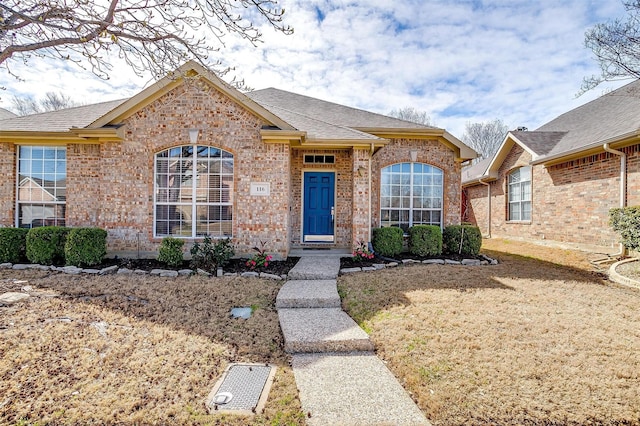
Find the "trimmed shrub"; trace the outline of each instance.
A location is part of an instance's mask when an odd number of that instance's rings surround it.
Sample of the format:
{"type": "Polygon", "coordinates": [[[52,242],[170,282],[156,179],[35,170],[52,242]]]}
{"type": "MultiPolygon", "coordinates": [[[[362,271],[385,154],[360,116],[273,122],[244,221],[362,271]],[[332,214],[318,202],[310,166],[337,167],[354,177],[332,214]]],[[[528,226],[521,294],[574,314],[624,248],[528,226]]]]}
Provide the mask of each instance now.
{"type": "Polygon", "coordinates": [[[67,265],[71,265],[79,267],[93,266],[101,263],[106,253],[106,243],[107,233],[104,229],[96,228],[74,228],[69,231],[65,245],[65,260],[67,265]]]}
{"type": "Polygon", "coordinates": [[[10,262],[11,263],[17,263],[23,261],[26,257],[26,236],[28,232],[28,229],[22,228],[0,228],[0,263],[10,262]]]}
{"type": "Polygon", "coordinates": [[[376,254],[391,257],[395,256],[402,252],[403,246],[403,230],[398,227],[384,227],[382,228],[374,228],[372,231],[372,244],[376,254]]]}
{"type": "Polygon", "coordinates": [[[183,264],[184,257],[182,249],[184,245],[184,240],[176,238],[171,237],[167,237],[163,239],[159,249],[158,261],[166,264],[171,267],[178,267],[183,264]]]}
{"type": "Polygon", "coordinates": [[[443,251],[447,254],[478,255],[482,242],[482,236],[480,230],[477,226],[465,225],[452,225],[444,228],[443,235],[443,251]]]}
{"type": "Polygon", "coordinates": [[[192,270],[202,269],[211,273],[216,273],[218,267],[223,267],[235,253],[234,247],[230,239],[219,239],[214,244],[212,239],[208,236],[205,236],[201,244],[196,241],[190,251],[192,257],[191,264],[192,270]]]}
{"type": "Polygon", "coordinates": [[[442,254],[442,246],[443,242],[441,226],[431,225],[417,225],[409,228],[409,253],[419,256],[437,256],[442,254]]]}
{"type": "Polygon", "coordinates": [[[636,250],[640,249],[640,206],[631,206],[633,207],[617,208],[613,208],[609,210],[610,221],[610,225],[621,237],[621,242],[627,249],[636,250]]]}
{"type": "Polygon", "coordinates": [[[45,226],[30,229],[27,234],[26,241],[26,256],[29,261],[33,263],[46,265],[59,264],[63,264],[65,259],[65,249],[66,237],[70,230],[69,228],[57,226],[45,226]]]}

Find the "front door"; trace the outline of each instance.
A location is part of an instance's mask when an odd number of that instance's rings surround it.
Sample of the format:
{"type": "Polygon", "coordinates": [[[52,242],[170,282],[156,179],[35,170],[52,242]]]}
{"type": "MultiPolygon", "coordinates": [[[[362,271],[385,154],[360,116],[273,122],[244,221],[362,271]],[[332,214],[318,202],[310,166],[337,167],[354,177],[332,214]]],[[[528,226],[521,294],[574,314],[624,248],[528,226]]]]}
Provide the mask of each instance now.
{"type": "Polygon", "coordinates": [[[304,197],[303,220],[303,242],[334,242],[334,195],[335,173],[331,172],[304,172],[304,197]]]}

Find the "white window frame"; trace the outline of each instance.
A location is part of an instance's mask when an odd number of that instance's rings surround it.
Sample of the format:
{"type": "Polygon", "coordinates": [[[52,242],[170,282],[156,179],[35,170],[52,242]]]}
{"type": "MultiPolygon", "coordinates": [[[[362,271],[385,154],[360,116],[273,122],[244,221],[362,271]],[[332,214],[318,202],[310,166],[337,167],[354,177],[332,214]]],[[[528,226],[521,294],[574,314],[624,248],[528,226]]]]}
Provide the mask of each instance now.
{"type": "MultiPolygon", "coordinates": [[[[154,174],[153,235],[157,238],[169,237],[190,239],[201,238],[207,235],[213,238],[233,238],[233,199],[235,195],[234,181],[235,171],[234,155],[230,152],[218,147],[202,145],[190,145],[186,144],[168,148],[154,154],[154,174]],[[159,162],[167,158],[167,177],[173,175],[168,172],[172,158],[176,161],[193,159],[197,162],[207,159],[211,165],[211,157],[198,157],[197,153],[199,149],[216,150],[220,151],[220,161],[220,173],[211,173],[199,174],[197,165],[186,171],[191,171],[191,187],[181,185],[176,188],[159,187],[159,162]],[[187,235],[183,233],[171,234],[171,220],[166,219],[169,233],[158,233],[158,206],[184,206],[186,211],[190,213],[190,231],[187,235]],[[197,220],[198,207],[215,207],[226,208],[231,212],[229,220],[219,220],[220,224],[225,223],[229,229],[229,233],[203,233],[198,231],[197,220]],[[169,201],[159,200],[159,196],[162,190],[169,192],[175,191],[181,194],[183,190],[190,190],[191,194],[189,201],[169,201]],[[200,193],[209,191],[213,189],[220,191],[220,197],[226,192],[229,196],[229,201],[199,201],[200,193]],[[217,176],[221,186],[217,188],[198,188],[198,182],[202,176],[217,176]],[[188,157],[170,157],[171,151],[176,149],[181,151],[186,147],[193,148],[193,155],[188,157]],[[222,171],[223,163],[231,164],[231,172],[222,171]],[[227,191],[222,188],[223,182],[231,183],[227,191]],[[166,151],[167,157],[160,157],[166,151]]],[[[178,176],[189,176],[186,174],[178,176]]],[[[174,177],[179,175],[173,174],[174,177]]]]}
{"type": "Polygon", "coordinates": [[[532,208],[532,168],[529,166],[523,166],[509,172],[507,176],[507,197],[508,209],[507,213],[509,222],[531,222],[532,208]],[[513,207],[517,206],[517,217],[514,218],[515,212],[513,207]],[[525,217],[525,209],[528,205],[528,217],[525,217]],[[518,180],[513,182],[512,181],[516,175],[518,180]]]}
{"type": "Polygon", "coordinates": [[[18,145],[16,159],[15,225],[17,227],[32,227],[51,225],[66,226],[66,188],[67,166],[67,151],[66,146],[44,146],[18,145]],[[22,206],[32,205],[32,212],[40,208],[42,212],[53,209],[53,216],[49,218],[42,217],[42,223],[34,226],[31,220],[31,226],[26,226],[21,223],[22,206]],[[21,184],[28,178],[35,189],[39,187],[43,195],[39,198],[44,198],[46,193],[53,199],[49,200],[21,200],[21,184]],[[42,160],[42,171],[32,170],[37,160],[42,160]],[[54,158],[46,158],[45,150],[55,150],[54,158]],[[34,158],[33,153],[37,150],[43,150],[43,158],[34,158]],[[23,150],[31,154],[27,157],[23,156],[23,150]],[[64,171],[61,171],[60,162],[64,165],[64,171]],[[56,213],[60,210],[64,213],[60,216],[56,213]],[[60,156],[58,152],[63,152],[65,156],[60,156]],[[23,166],[29,170],[22,170],[23,166]],[[65,182],[60,186],[58,182],[65,182]],[[65,197],[61,201],[59,197],[65,197]]]}
{"type": "Polygon", "coordinates": [[[380,174],[380,226],[401,226],[407,223],[400,218],[401,213],[399,213],[399,220],[395,221],[390,219],[384,220],[384,211],[388,210],[390,216],[392,211],[396,211],[400,212],[404,211],[408,212],[408,224],[408,228],[420,224],[431,224],[443,227],[444,195],[444,170],[426,163],[414,162],[406,162],[392,164],[381,169],[380,174]],[[404,165],[408,165],[409,169],[409,206],[392,207],[392,197],[407,198],[401,194],[395,197],[392,193],[394,184],[392,175],[399,175],[402,183],[402,176],[408,174],[403,169],[404,165]],[[418,207],[414,205],[414,198],[423,196],[416,194],[417,187],[426,187],[429,186],[437,191],[436,196],[432,196],[426,197],[438,203],[440,207],[418,207]],[[414,221],[414,211],[429,212],[431,218],[433,211],[438,213],[437,220],[421,221],[414,221]],[[439,179],[440,184],[426,185],[421,182],[418,185],[418,177],[422,178],[429,175],[433,179],[439,179]],[[390,182],[385,185],[389,186],[389,196],[383,195],[384,177],[385,173],[389,173],[390,182]],[[421,165],[423,169],[422,172],[415,172],[415,165],[421,165]],[[389,206],[385,205],[384,198],[389,197],[389,206]],[[399,167],[400,173],[393,170],[395,166],[399,167]],[[424,172],[425,167],[431,171],[427,173],[424,172]]]}

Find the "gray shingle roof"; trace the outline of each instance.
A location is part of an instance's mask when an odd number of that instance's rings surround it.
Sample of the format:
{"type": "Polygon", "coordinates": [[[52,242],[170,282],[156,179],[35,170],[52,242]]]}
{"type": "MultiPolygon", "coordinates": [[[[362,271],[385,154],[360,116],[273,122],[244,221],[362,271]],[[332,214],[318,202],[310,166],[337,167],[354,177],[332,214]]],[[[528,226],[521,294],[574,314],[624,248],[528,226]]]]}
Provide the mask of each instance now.
{"type": "Polygon", "coordinates": [[[490,157],[481,160],[470,166],[464,167],[462,170],[462,183],[471,182],[469,181],[475,180],[483,176],[491,162],[492,158],[490,157]]]}
{"type": "Polygon", "coordinates": [[[126,99],[111,101],[59,110],[36,114],[11,118],[0,121],[0,131],[24,131],[57,132],[65,132],[73,127],[82,128],[87,126],[97,119],[113,109],[126,100],[126,99]]]}
{"type": "Polygon", "coordinates": [[[3,108],[0,108],[0,120],[16,117],[17,115],[10,111],[3,108]]]}
{"type": "MultiPolygon", "coordinates": [[[[273,107],[293,112],[300,116],[304,116],[335,125],[352,128],[378,128],[401,129],[429,129],[433,127],[406,121],[391,117],[314,98],[274,88],[268,88],[245,93],[248,97],[269,110],[273,107]]],[[[298,128],[292,121],[290,124],[298,128]]],[[[278,115],[274,110],[274,114],[278,115]]]]}
{"type": "Polygon", "coordinates": [[[548,154],[568,132],[534,131],[511,131],[510,133],[519,141],[525,145],[538,156],[543,156],[548,154]]]}

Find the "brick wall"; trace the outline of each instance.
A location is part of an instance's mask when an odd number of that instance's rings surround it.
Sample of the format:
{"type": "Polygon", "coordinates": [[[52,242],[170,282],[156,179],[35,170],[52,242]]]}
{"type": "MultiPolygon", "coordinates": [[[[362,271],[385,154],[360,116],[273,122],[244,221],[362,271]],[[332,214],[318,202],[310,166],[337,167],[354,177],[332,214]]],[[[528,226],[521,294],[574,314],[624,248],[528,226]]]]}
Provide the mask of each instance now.
{"type": "Polygon", "coordinates": [[[380,223],[380,172],[382,168],[393,164],[411,161],[410,151],[418,151],[417,162],[428,164],[444,171],[443,194],[443,226],[460,224],[461,194],[461,168],[460,163],[456,162],[452,151],[437,140],[392,139],[389,144],[374,154],[372,162],[372,227],[378,227],[380,223]]]}
{"type": "Polygon", "coordinates": [[[15,145],[8,143],[0,143],[0,174],[4,178],[0,180],[0,226],[11,227],[15,225],[15,195],[16,183],[15,178],[9,178],[16,176],[16,150],[15,145]]]}
{"type": "MultiPolygon", "coordinates": [[[[540,165],[532,167],[532,219],[530,223],[511,223],[507,221],[506,181],[507,173],[517,167],[528,164],[530,157],[521,147],[515,145],[499,170],[498,180],[491,183],[492,202],[492,215],[491,232],[493,237],[506,237],[513,236],[528,239],[540,239],[611,247],[617,244],[618,238],[608,225],[608,209],[619,206],[620,164],[620,157],[609,153],[602,153],[555,165],[546,168],[540,165]]],[[[628,179],[626,196],[628,205],[638,205],[640,201],[640,144],[622,149],[628,154],[627,163],[628,179]]],[[[487,227],[487,195],[486,186],[477,185],[466,188],[470,210],[467,220],[477,224],[485,234],[487,227]]]]}

